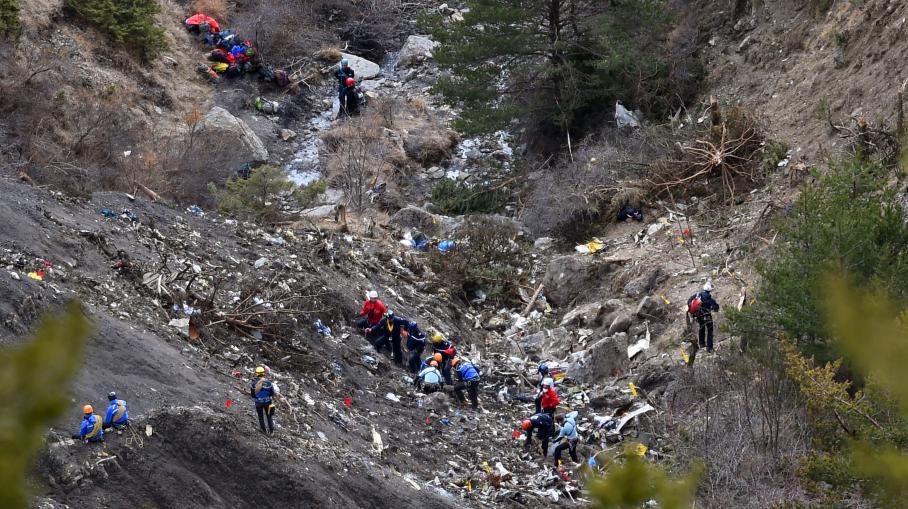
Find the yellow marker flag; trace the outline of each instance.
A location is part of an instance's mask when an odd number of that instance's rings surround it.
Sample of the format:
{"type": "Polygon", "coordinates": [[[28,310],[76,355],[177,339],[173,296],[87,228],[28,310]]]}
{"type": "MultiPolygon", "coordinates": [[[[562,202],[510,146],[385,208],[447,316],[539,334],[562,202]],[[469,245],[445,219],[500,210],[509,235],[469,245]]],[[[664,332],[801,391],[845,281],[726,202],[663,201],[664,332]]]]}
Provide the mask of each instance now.
{"type": "Polygon", "coordinates": [[[637,388],[633,382],[629,383],[629,387],[634,398],[638,396],[637,388]]]}
{"type": "Polygon", "coordinates": [[[488,462],[489,461],[484,461],[483,465],[487,473],[487,474],[491,474],[491,468],[488,462]]]}
{"type": "Polygon", "coordinates": [[[679,350],[679,351],[683,360],[685,364],[689,364],[689,357],[687,353],[682,349],[679,350]]]}
{"type": "Polygon", "coordinates": [[[645,455],[648,450],[648,449],[644,444],[640,443],[638,443],[636,447],[636,451],[635,451],[637,455],[642,457],[645,456],[645,455]]]}
{"type": "Polygon", "coordinates": [[[671,303],[671,301],[664,296],[666,295],[660,295],[661,298],[665,305],[670,305],[671,303]]]}
{"type": "Polygon", "coordinates": [[[435,216],[432,216],[432,224],[437,224],[437,220],[435,216]]]}
{"type": "Polygon", "coordinates": [[[466,486],[468,490],[468,492],[472,492],[472,485],[471,480],[468,480],[466,484],[466,486]]]}

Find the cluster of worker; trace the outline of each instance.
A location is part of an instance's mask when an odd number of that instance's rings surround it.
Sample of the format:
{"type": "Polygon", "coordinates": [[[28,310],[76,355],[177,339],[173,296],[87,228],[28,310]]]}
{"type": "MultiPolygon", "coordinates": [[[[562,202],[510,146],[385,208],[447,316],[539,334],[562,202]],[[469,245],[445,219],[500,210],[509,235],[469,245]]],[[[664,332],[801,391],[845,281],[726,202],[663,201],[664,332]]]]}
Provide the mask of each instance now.
{"type": "Polygon", "coordinates": [[[108,397],[109,403],[103,419],[94,413],[93,405],[87,404],[83,406],[83,419],[78,433],[71,436],[75,440],[83,440],[89,442],[102,442],[105,430],[112,428],[116,430],[123,430],[129,427],[129,416],[126,403],[123,399],[118,399],[116,392],[109,392],[108,397]]]}
{"type": "MultiPolygon", "coordinates": [[[[473,410],[478,409],[478,400],[481,381],[479,368],[473,363],[459,355],[456,346],[437,331],[429,337],[414,321],[397,315],[380,300],[375,290],[367,292],[367,298],[358,314],[357,326],[362,330],[377,352],[387,351],[395,365],[403,368],[405,361],[403,347],[407,349],[406,368],[415,375],[414,385],[425,394],[445,391],[445,386],[450,386],[458,401],[465,405],[468,398],[473,410]],[[431,355],[422,357],[431,344],[431,355]]],[[[554,467],[560,467],[562,454],[567,451],[573,461],[579,462],[577,451],[579,440],[576,423],[577,411],[557,415],[560,399],[557,393],[555,379],[565,372],[560,368],[552,368],[544,363],[538,366],[539,379],[534,398],[534,414],[521,421],[520,426],[526,435],[525,448],[530,451],[536,438],[540,443],[543,458],[548,458],[550,442],[557,445],[552,452],[554,467]]],[[[125,401],[119,399],[114,391],[107,396],[110,402],[103,420],[95,414],[91,405],[85,405],[83,422],[79,432],[72,438],[93,442],[102,442],[105,428],[124,429],[130,425],[125,401]]],[[[249,385],[249,397],[253,399],[261,431],[270,435],[274,433],[275,399],[281,395],[277,383],[267,377],[268,369],[259,365],[249,385]]],[[[699,324],[698,345],[713,351],[713,322],[711,312],[719,310],[719,305],[711,295],[713,285],[707,281],[702,290],[689,297],[687,311],[699,324]]]]}
{"type": "Polygon", "coordinates": [[[260,79],[282,86],[289,84],[289,77],[286,71],[263,67],[256,48],[251,40],[243,38],[233,31],[226,29],[222,30],[218,22],[212,17],[201,13],[197,13],[183,20],[183,25],[189,32],[198,36],[202,42],[214,48],[207,55],[208,64],[199,64],[198,71],[213,82],[219,81],[221,76],[233,78],[239,77],[245,74],[257,72],[260,79]]]}

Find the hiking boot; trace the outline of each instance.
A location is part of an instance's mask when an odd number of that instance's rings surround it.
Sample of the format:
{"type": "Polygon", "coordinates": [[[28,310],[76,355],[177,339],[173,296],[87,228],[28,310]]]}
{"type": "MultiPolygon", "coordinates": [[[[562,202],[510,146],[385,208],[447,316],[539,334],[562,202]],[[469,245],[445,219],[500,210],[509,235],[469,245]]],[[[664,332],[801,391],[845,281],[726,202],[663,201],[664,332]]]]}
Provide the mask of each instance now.
{"type": "Polygon", "coordinates": [[[712,348],[707,348],[707,353],[711,353],[710,354],[714,353],[714,349],[712,348]]]}

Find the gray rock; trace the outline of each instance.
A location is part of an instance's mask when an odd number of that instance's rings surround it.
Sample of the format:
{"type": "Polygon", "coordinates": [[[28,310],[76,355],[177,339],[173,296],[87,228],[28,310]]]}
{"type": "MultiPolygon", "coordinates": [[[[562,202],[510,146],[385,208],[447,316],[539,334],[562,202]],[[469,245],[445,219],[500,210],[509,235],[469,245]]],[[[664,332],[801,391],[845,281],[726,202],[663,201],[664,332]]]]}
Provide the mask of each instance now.
{"type": "Polygon", "coordinates": [[[632,280],[626,284],[624,289],[627,296],[633,298],[639,298],[650,292],[660,283],[666,280],[667,277],[659,266],[640,276],[632,280]]]}
{"type": "Polygon", "coordinates": [[[434,411],[441,414],[450,410],[451,406],[451,399],[445,392],[436,392],[426,395],[423,399],[423,408],[434,411]]]}
{"type": "Polygon", "coordinates": [[[565,314],[560,323],[562,327],[571,326],[579,326],[600,325],[600,321],[604,307],[600,302],[595,302],[582,305],[565,314]]]}
{"type": "Polygon", "coordinates": [[[242,147],[246,159],[258,162],[264,162],[268,160],[268,152],[261,140],[244,121],[234,116],[223,108],[215,106],[205,116],[200,125],[200,131],[212,134],[231,147],[242,147]]]}
{"type": "Polygon", "coordinates": [[[430,237],[440,237],[450,232],[456,224],[452,218],[445,216],[436,215],[428,212],[422,208],[411,205],[400,210],[393,215],[390,220],[390,224],[402,230],[416,229],[430,237]]]}
{"type": "Polygon", "coordinates": [[[555,257],[550,262],[543,280],[545,287],[545,295],[550,303],[557,306],[569,305],[571,301],[581,294],[601,285],[601,279],[613,270],[619,262],[599,259],[589,256],[577,254],[555,257]]]}
{"type": "Polygon", "coordinates": [[[603,313],[611,313],[617,311],[621,309],[625,306],[625,303],[619,299],[609,299],[603,303],[603,313]]]}
{"type": "Polygon", "coordinates": [[[403,141],[403,147],[407,156],[425,166],[430,166],[435,165],[450,157],[453,150],[457,143],[457,135],[453,131],[445,130],[429,130],[410,133],[403,141]]]}
{"type": "Polygon", "coordinates": [[[281,129],[280,132],[280,136],[283,141],[288,141],[296,137],[297,135],[298,134],[294,131],[289,129],[281,129]]]}
{"type": "Polygon", "coordinates": [[[626,335],[619,334],[614,337],[606,337],[593,344],[584,351],[571,354],[571,358],[568,369],[569,377],[587,384],[601,382],[608,378],[612,377],[627,364],[626,345],[626,335]]]}
{"type": "Polygon", "coordinates": [[[629,313],[620,313],[611,323],[608,330],[608,335],[611,336],[617,333],[627,332],[630,327],[633,323],[633,316],[629,313]]]}
{"type": "Polygon", "coordinates": [[[438,46],[438,43],[424,36],[410,35],[401,49],[399,55],[396,65],[397,69],[405,68],[420,64],[432,58],[434,49],[438,46]]]}
{"type": "Polygon", "coordinates": [[[665,308],[661,300],[646,295],[638,304],[635,314],[638,318],[648,320],[657,320],[665,315],[665,308]]]}
{"type": "Polygon", "coordinates": [[[352,54],[342,53],[342,58],[346,58],[349,62],[349,66],[354,70],[355,75],[358,80],[367,80],[375,78],[381,73],[381,69],[378,64],[352,54]]]}
{"type": "Polygon", "coordinates": [[[548,357],[561,358],[571,349],[572,339],[568,330],[563,327],[559,327],[554,329],[541,331],[528,336],[521,341],[524,349],[527,353],[538,354],[548,357]]]}

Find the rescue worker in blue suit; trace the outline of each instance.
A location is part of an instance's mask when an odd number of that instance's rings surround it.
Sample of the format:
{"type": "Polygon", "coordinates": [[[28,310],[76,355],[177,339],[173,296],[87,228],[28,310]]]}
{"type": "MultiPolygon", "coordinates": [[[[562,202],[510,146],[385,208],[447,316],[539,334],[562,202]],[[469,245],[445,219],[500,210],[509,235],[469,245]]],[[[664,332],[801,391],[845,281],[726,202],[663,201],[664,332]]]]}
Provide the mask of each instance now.
{"type": "Polygon", "coordinates": [[[538,413],[523,421],[521,425],[522,429],[527,433],[525,448],[529,450],[531,448],[533,432],[535,430],[541,442],[543,457],[547,459],[549,441],[553,433],[554,427],[554,421],[552,417],[545,413],[538,413]]]}
{"type": "Polygon", "coordinates": [[[409,355],[408,368],[413,373],[419,373],[420,358],[424,351],[427,337],[425,333],[421,331],[415,321],[410,321],[404,333],[407,339],[406,344],[409,355]]]}
{"type": "Polygon", "coordinates": [[[345,94],[347,79],[350,78],[355,78],[355,72],[349,65],[348,59],[342,58],[338,67],[335,71],[335,76],[338,82],[338,95],[341,99],[341,103],[343,103],[343,95],[345,94]]]}
{"type": "Polygon", "coordinates": [[[376,351],[381,351],[386,345],[390,345],[393,361],[399,366],[403,365],[403,358],[401,347],[401,333],[408,325],[410,321],[405,318],[396,316],[392,310],[388,310],[380,322],[366,330],[368,334],[374,334],[377,338],[374,344],[376,351]]]}
{"type": "Polygon", "coordinates": [[[480,382],[480,377],[478,368],[471,362],[456,357],[451,360],[452,367],[456,370],[457,378],[457,382],[454,386],[454,391],[457,398],[460,402],[466,402],[463,392],[466,388],[473,410],[478,409],[478,393],[480,382]]]}
{"type": "Polygon", "coordinates": [[[254,400],[262,433],[274,434],[274,429],[273,416],[275,411],[274,398],[280,394],[276,383],[267,379],[264,367],[260,366],[255,368],[255,377],[250,383],[250,395],[254,400]],[[267,432],[265,426],[266,418],[268,426],[267,432]]]}
{"type": "Polygon", "coordinates": [[[72,438],[89,442],[102,442],[104,433],[101,418],[94,414],[92,405],[84,405],[83,410],[84,417],[81,424],[79,433],[72,436],[72,438]]]}
{"type": "Polygon", "coordinates": [[[433,359],[428,366],[419,372],[416,381],[416,387],[426,394],[430,394],[435,392],[439,392],[443,390],[443,383],[441,375],[437,369],[438,363],[433,359]]]}
{"type": "Polygon", "coordinates": [[[435,352],[442,354],[442,361],[440,361],[441,370],[446,384],[450,385],[454,384],[452,376],[451,360],[456,356],[457,351],[452,342],[446,339],[439,333],[435,333],[431,339],[433,346],[435,352]]]}
{"type": "Polygon", "coordinates": [[[575,422],[578,415],[578,411],[573,411],[563,416],[559,415],[556,420],[561,426],[560,432],[552,442],[558,444],[554,450],[553,456],[555,469],[559,467],[562,452],[567,448],[572,460],[576,463],[580,462],[576,451],[579,440],[575,422]]]}
{"type": "Polygon", "coordinates": [[[711,295],[713,288],[711,281],[707,281],[704,285],[702,291],[694,294],[688,300],[688,313],[694,317],[697,321],[699,326],[698,335],[698,346],[701,348],[706,347],[708,352],[713,352],[714,346],[713,341],[714,329],[712,312],[719,312],[720,306],[711,295]],[[694,301],[698,303],[694,307],[694,301]]]}
{"type": "Polygon", "coordinates": [[[129,417],[126,402],[117,398],[116,392],[109,392],[108,397],[110,403],[107,409],[103,424],[103,429],[108,429],[112,427],[116,429],[122,429],[129,426],[129,417]]]}

